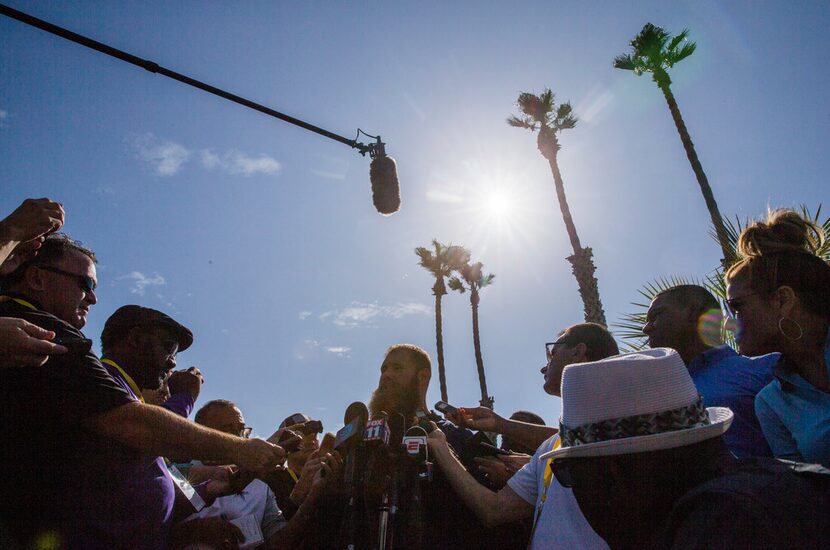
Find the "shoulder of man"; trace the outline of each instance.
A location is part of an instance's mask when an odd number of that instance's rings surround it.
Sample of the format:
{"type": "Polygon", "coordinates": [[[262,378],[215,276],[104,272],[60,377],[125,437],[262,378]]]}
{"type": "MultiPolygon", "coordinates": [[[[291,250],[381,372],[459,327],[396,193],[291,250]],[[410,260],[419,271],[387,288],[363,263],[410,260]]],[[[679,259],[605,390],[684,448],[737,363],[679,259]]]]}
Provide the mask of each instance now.
{"type": "Polygon", "coordinates": [[[58,335],[78,337],[85,337],[78,329],[47,312],[39,309],[34,309],[18,302],[18,301],[5,295],[0,297],[0,317],[10,317],[23,319],[44,329],[53,331],[58,335]]]}

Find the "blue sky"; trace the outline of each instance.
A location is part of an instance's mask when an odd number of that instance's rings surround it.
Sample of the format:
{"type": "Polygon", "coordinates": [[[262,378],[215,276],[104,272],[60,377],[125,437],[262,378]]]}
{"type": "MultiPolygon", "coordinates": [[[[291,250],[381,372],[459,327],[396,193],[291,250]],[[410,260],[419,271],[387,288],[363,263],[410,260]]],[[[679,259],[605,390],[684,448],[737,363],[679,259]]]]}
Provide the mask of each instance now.
{"type": "MultiPolygon", "coordinates": [[[[566,257],[570,252],[547,164],[535,149],[535,136],[504,124],[519,93],[551,87],[561,101],[570,100],[581,122],[561,137],[560,164],[570,205],[583,244],[594,249],[601,295],[610,323],[619,319],[644,283],[663,275],[703,276],[718,264],[719,249],[708,235],[708,214],[661,93],[649,79],[613,69],[611,63],[647,20],[676,32],[688,26],[699,50],[672,71],[673,89],[723,214],[758,217],[767,207],[828,204],[828,27],[830,8],[820,2],[429,2],[409,3],[211,2],[39,2],[7,0],[11,6],[351,138],[358,128],[382,136],[398,165],[403,204],[400,212],[385,219],[372,209],[367,160],[345,146],[5,18],[0,18],[0,211],[7,213],[26,197],[49,196],[65,204],[67,232],[93,247],[99,256],[99,301],[84,332],[97,340],[105,320],[120,304],[137,303],[166,311],[195,331],[195,345],[179,356],[179,366],[199,365],[208,379],[199,402],[221,397],[237,401],[256,432],[267,436],[290,412],[305,411],[336,431],[349,402],[369,399],[386,346],[405,340],[425,347],[436,358],[430,275],[418,265],[413,249],[437,239],[467,246],[497,279],[481,294],[481,332],[487,381],[499,412],[532,409],[554,425],[560,404],[542,392],[543,344],[564,327],[581,321],[582,309],[566,257]],[[494,196],[511,211],[497,216],[487,206],[494,196]]],[[[476,404],[479,399],[467,295],[449,294],[444,301],[444,337],[450,402],[460,406],[476,404]]],[[[436,371],[427,401],[439,398],[436,371]]]]}

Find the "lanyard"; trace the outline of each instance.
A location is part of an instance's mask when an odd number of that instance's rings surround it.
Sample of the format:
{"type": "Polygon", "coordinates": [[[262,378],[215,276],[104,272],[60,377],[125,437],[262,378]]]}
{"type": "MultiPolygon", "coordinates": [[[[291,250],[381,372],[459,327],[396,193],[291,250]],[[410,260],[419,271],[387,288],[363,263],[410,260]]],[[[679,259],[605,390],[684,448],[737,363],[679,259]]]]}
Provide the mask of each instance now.
{"type": "Polygon", "coordinates": [[[100,363],[105,363],[112,366],[117,369],[123,378],[127,383],[132,391],[141,402],[142,403],[146,403],[140,390],[134,381],[120,366],[110,359],[102,359],[100,363]]]}
{"type": "Polygon", "coordinates": [[[296,484],[298,481],[298,476],[294,473],[292,469],[287,467],[286,469],[290,476],[294,481],[296,484]]]}
{"type": "Polygon", "coordinates": [[[34,305],[27,301],[19,298],[14,298],[7,296],[0,296],[0,303],[5,302],[10,300],[14,301],[23,306],[33,310],[37,311],[37,309],[34,305]]]}
{"type": "MultiPolygon", "coordinates": [[[[528,542],[528,548],[532,547],[531,546],[539,518],[540,518],[542,509],[546,500],[548,490],[552,482],[553,474],[551,466],[554,457],[550,457],[546,462],[543,477],[543,489],[539,499],[539,504],[535,507],[533,525],[530,538],[528,542]]],[[[561,446],[561,440],[558,436],[552,445],[551,450],[555,450],[561,446]]]]}

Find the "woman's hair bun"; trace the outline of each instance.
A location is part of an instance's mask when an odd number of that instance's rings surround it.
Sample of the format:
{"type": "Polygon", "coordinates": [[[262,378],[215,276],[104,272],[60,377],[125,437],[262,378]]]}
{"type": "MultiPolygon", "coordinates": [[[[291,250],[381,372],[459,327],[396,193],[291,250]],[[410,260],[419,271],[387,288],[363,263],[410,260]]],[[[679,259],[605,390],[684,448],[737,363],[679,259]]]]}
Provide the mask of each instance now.
{"type": "Polygon", "coordinates": [[[770,210],[765,221],[757,221],[745,228],[741,234],[738,243],[738,253],[743,257],[751,257],[783,252],[803,252],[815,255],[822,246],[826,237],[823,229],[811,221],[807,220],[795,211],[787,209],[770,210]]]}

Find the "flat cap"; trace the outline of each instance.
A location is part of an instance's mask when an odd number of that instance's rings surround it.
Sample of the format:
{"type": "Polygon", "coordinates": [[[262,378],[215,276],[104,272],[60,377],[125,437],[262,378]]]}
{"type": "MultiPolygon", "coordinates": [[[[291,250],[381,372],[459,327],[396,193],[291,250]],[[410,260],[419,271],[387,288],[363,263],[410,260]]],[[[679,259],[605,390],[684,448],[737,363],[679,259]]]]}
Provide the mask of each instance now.
{"type": "Polygon", "coordinates": [[[175,336],[178,343],[178,351],[183,351],[192,345],[193,339],[192,331],[161,311],[137,305],[125,305],[116,310],[108,319],[105,324],[102,336],[118,328],[123,329],[146,326],[160,326],[170,329],[175,336]]]}

